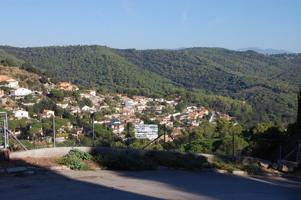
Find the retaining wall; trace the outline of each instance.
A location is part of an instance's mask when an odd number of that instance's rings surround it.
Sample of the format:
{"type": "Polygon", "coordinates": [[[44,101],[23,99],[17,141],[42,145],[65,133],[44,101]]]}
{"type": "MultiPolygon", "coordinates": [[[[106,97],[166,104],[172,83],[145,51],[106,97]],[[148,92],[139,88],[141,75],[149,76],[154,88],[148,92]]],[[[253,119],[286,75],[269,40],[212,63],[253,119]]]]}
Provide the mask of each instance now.
{"type": "MultiPolygon", "coordinates": [[[[145,151],[146,150],[134,149],[124,149],[105,147],[54,147],[50,148],[44,148],[25,151],[15,152],[11,152],[10,157],[10,159],[20,159],[28,157],[35,158],[43,158],[58,157],[62,156],[66,154],[72,149],[76,149],[80,150],[84,152],[93,153],[108,153],[129,152],[135,152],[144,153],[145,151]]],[[[204,154],[198,153],[194,155],[206,157],[209,162],[215,156],[208,154],[204,154]]]]}

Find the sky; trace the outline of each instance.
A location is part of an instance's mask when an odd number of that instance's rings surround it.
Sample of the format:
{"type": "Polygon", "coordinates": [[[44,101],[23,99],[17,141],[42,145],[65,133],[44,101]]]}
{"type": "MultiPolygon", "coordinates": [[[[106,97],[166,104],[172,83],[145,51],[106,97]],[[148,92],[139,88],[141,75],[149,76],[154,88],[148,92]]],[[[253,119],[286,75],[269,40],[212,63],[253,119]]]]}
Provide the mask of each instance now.
{"type": "Polygon", "coordinates": [[[301,0],[295,0],[0,0],[0,45],[6,45],[22,47],[37,46],[97,44],[117,48],[156,49],[160,48],[171,49],[190,47],[221,47],[231,49],[235,49],[251,47],[281,49],[296,52],[301,52],[301,0]]]}

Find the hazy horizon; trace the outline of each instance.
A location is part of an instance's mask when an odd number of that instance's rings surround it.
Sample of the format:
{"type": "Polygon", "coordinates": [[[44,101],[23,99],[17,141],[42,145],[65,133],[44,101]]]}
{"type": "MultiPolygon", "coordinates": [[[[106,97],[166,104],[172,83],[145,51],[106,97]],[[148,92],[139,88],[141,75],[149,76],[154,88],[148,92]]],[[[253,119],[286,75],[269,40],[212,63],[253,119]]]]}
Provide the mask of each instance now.
{"type": "MultiPolygon", "coordinates": [[[[19,48],[34,48],[53,47],[58,47],[77,46],[101,46],[110,48],[115,49],[121,49],[125,50],[127,49],[146,50],[177,50],[195,48],[217,48],[230,50],[235,51],[246,51],[250,50],[254,51],[258,53],[262,53],[266,51],[271,51],[271,52],[275,51],[277,52],[279,51],[279,54],[286,53],[291,54],[297,54],[301,53],[301,52],[295,52],[289,51],[285,49],[262,48],[256,47],[248,47],[244,48],[232,49],[224,47],[212,46],[192,46],[188,47],[170,48],[137,48],[133,47],[125,48],[112,47],[107,45],[99,44],[73,44],[67,45],[69,44],[63,45],[51,45],[31,46],[15,46],[3,44],[0,44],[0,46],[5,46],[19,48]]],[[[278,54],[278,53],[266,53],[269,54],[278,54]]]]}

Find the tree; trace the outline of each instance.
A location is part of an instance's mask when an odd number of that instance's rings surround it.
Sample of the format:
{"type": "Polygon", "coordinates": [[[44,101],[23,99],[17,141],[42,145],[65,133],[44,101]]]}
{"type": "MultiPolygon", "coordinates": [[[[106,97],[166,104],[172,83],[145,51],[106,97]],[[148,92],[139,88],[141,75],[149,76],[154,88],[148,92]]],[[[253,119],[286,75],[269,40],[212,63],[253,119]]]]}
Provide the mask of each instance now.
{"type": "Polygon", "coordinates": [[[134,126],[132,123],[128,123],[127,122],[126,127],[124,131],[125,133],[125,137],[128,138],[134,138],[135,137],[135,133],[134,126]]]}
{"type": "Polygon", "coordinates": [[[49,92],[49,96],[48,94],[49,98],[50,98],[55,101],[63,101],[64,97],[64,94],[61,90],[53,89],[49,92]]]}
{"type": "Polygon", "coordinates": [[[250,130],[252,130],[252,134],[257,135],[267,133],[267,129],[268,131],[272,126],[273,128],[273,124],[269,122],[270,123],[266,123],[262,122],[264,123],[259,123],[254,127],[250,130]]]}
{"type": "Polygon", "coordinates": [[[79,105],[82,109],[82,107],[87,106],[92,107],[93,105],[92,101],[90,99],[86,98],[82,98],[79,102],[79,105]]]}
{"type": "Polygon", "coordinates": [[[223,154],[228,155],[232,155],[233,151],[233,138],[234,140],[234,154],[235,156],[241,153],[248,145],[248,143],[240,136],[242,135],[236,135],[232,136],[230,135],[226,135],[222,138],[221,143],[221,144],[218,148],[217,152],[223,154]]]}
{"type": "Polygon", "coordinates": [[[186,101],[182,101],[175,106],[176,111],[181,112],[187,107],[187,102],[186,101]]]}
{"type": "Polygon", "coordinates": [[[212,141],[208,140],[200,139],[196,139],[189,143],[184,146],[184,148],[186,152],[201,153],[212,153],[212,141]]]}
{"type": "Polygon", "coordinates": [[[22,130],[26,129],[27,124],[27,120],[25,119],[21,119],[17,120],[9,120],[8,123],[8,128],[14,131],[17,129],[24,129],[22,130]]]}
{"type": "Polygon", "coordinates": [[[42,123],[38,121],[34,121],[30,126],[28,133],[29,133],[29,136],[35,140],[42,131],[42,123]]]}
{"type": "Polygon", "coordinates": [[[37,114],[41,113],[44,109],[53,110],[55,110],[56,106],[55,101],[54,103],[51,99],[47,98],[44,98],[46,99],[43,99],[39,102],[33,105],[33,112],[37,114]]]}

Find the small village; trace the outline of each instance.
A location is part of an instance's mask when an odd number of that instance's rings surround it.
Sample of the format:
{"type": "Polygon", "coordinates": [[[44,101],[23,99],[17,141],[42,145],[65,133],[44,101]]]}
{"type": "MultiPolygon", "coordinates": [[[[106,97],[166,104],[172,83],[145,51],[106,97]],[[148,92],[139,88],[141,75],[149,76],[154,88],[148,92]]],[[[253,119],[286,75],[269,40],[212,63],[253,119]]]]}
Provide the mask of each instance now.
{"type": "Polygon", "coordinates": [[[8,112],[9,120],[9,129],[16,137],[30,141],[34,139],[51,143],[53,139],[53,131],[55,128],[56,134],[55,142],[60,143],[65,142],[69,139],[77,139],[91,136],[94,129],[94,125],[105,129],[124,141],[130,137],[133,137],[133,128],[137,125],[146,123],[151,124],[156,124],[169,130],[169,134],[164,140],[171,141],[182,134],[182,131],[196,127],[204,120],[209,120],[212,124],[218,118],[222,118],[226,120],[232,120],[229,115],[217,112],[204,107],[190,106],[180,109],[177,107],[181,101],[180,95],[174,99],[168,100],[161,98],[150,98],[142,96],[128,96],[120,94],[108,94],[100,93],[92,89],[81,89],[76,85],[66,82],[58,82],[55,84],[48,80],[40,84],[42,89],[36,90],[20,86],[19,81],[7,75],[0,75],[0,95],[1,99],[0,103],[1,111],[8,112]],[[56,122],[56,127],[53,129],[54,122],[56,122]],[[80,118],[82,123],[77,123],[80,118]],[[132,135],[128,135],[131,130],[132,135]],[[91,126],[93,122],[93,130],[91,126]]]}

